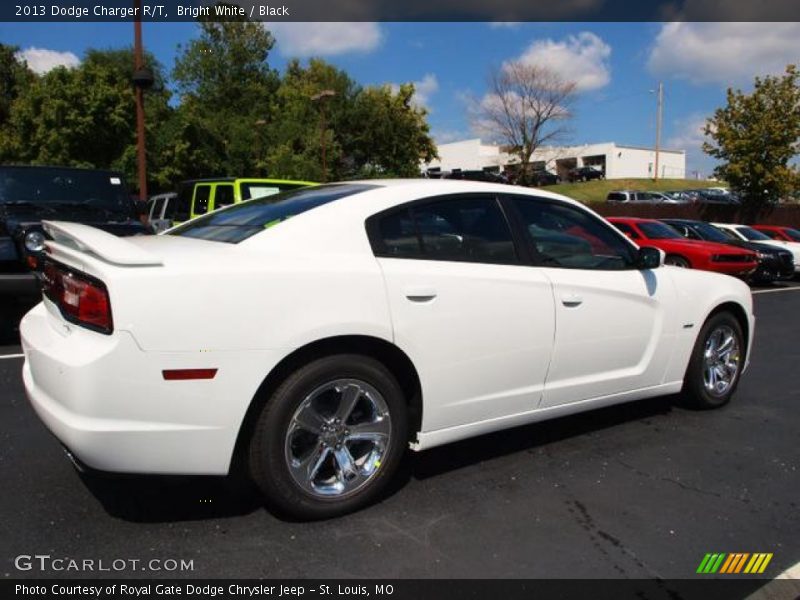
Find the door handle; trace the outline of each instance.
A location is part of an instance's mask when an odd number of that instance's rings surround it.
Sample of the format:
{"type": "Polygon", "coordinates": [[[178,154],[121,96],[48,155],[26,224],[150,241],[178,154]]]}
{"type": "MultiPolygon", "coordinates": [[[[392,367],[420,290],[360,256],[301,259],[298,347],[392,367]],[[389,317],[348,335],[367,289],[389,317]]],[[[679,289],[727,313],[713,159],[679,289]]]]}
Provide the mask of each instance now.
{"type": "Polygon", "coordinates": [[[437,293],[435,289],[430,287],[409,287],[404,289],[404,294],[409,301],[417,303],[423,303],[430,302],[437,297],[437,293]]]}
{"type": "Polygon", "coordinates": [[[561,297],[562,304],[566,307],[576,307],[580,306],[583,302],[583,298],[579,295],[575,294],[566,294],[561,297]]]}

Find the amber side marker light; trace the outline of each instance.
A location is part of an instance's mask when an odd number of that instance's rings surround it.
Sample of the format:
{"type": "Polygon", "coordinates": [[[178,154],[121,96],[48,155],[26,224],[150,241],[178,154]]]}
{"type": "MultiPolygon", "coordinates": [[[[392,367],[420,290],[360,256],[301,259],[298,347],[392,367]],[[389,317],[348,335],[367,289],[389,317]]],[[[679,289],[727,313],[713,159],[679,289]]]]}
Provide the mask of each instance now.
{"type": "Polygon", "coordinates": [[[209,380],[214,378],[218,370],[219,369],[214,368],[208,369],[182,369],[162,370],[163,379],[169,381],[188,380],[209,380]]]}

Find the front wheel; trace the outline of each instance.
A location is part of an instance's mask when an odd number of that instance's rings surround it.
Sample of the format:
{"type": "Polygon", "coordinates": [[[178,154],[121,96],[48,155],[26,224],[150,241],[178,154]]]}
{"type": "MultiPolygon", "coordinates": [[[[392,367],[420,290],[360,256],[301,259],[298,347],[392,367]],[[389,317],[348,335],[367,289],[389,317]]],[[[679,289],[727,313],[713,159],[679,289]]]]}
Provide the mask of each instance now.
{"type": "Polygon", "coordinates": [[[709,319],[704,325],[697,338],[683,384],[682,395],[687,404],[695,408],[703,409],[718,408],[728,403],[738,384],[744,362],[745,345],[741,326],[736,318],[728,312],[720,312],[709,319]]]}
{"type": "Polygon", "coordinates": [[[297,370],[284,381],[267,402],[258,421],[250,443],[249,462],[251,476],[263,493],[268,503],[283,513],[302,519],[320,519],[338,516],[362,507],[377,498],[398,466],[407,444],[407,410],[404,396],[394,376],[378,361],[361,355],[336,355],[316,360],[297,370]]]}
{"type": "Polygon", "coordinates": [[[675,255],[666,255],[664,262],[665,265],[670,265],[675,266],[681,268],[690,268],[690,263],[686,259],[681,256],[675,255]]]}

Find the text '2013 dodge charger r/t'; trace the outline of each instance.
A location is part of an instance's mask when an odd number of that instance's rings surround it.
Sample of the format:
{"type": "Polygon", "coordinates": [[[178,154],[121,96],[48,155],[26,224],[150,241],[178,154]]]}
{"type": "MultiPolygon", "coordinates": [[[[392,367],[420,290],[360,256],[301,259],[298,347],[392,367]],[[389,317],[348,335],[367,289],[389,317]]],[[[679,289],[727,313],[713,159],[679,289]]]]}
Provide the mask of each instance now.
{"type": "Polygon", "coordinates": [[[496,184],[442,180],[401,180],[328,184],[241,203],[190,221],[159,236],[123,239],[87,226],[55,222],[45,224],[50,234],[43,301],[22,320],[25,389],[38,415],[80,462],[102,471],[161,474],[223,474],[243,463],[271,506],[300,518],[324,518],[351,511],[375,499],[392,476],[406,448],[420,450],[496,430],[622,402],[680,392],[697,407],[712,408],[728,403],[747,364],[754,323],[750,291],[744,283],[726,275],[663,266],[663,253],[653,248],[640,248],[587,208],[560,195],[496,184]]]}

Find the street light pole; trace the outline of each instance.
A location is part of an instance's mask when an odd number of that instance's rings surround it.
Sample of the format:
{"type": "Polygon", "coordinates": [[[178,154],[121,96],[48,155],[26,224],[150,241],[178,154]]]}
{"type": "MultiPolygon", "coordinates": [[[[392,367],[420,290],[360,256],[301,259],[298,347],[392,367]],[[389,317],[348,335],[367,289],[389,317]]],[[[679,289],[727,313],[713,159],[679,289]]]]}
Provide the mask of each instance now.
{"type": "Polygon", "coordinates": [[[320,103],[320,136],[321,154],[322,176],[322,183],[327,182],[326,140],[325,133],[327,127],[326,118],[326,104],[325,99],[335,96],[336,92],[334,90],[326,89],[312,96],[310,100],[320,103]]]}
{"type": "Polygon", "coordinates": [[[140,201],[147,201],[146,149],[145,144],[144,85],[137,84],[136,75],[144,71],[144,65],[142,43],[142,27],[140,15],[141,11],[141,0],[134,0],[135,15],[134,26],[134,77],[136,101],[137,136],[137,151],[139,194],[140,201]]]}
{"type": "Polygon", "coordinates": [[[658,181],[659,177],[660,148],[661,142],[663,111],[663,82],[659,82],[657,92],[657,113],[656,134],[655,157],[655,174],[654,181],[658,181]]]}

